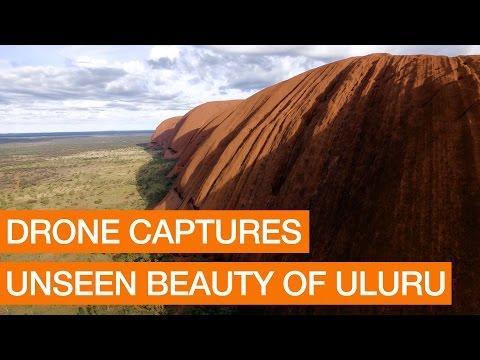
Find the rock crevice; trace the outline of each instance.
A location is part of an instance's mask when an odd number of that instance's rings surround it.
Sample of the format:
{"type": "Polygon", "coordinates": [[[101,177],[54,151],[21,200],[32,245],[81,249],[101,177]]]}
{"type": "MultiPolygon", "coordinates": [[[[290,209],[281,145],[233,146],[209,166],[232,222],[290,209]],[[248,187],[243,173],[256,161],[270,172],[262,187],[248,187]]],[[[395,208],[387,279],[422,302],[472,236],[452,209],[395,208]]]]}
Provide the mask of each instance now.
{"type": "Polygon", "coordinates": [[[157,129],[155,141],[178,152],[169,155],[177,159],[175,187],[157,207],[169,209],[309,209],[311,220],[311,255],[232,255],[226,259],[250,260],[385,261],[453,261],[455,287],[453,310],[459,312],[480,311],[480,287],[474,279],[480,271],[480,56],[453,57],[420,55],[400,56],[373,54],[331,63],[265,89],[245,100],[223,103],[210,109],[209,103],[195,109],[182,118],[169,119],[157,129]]]}

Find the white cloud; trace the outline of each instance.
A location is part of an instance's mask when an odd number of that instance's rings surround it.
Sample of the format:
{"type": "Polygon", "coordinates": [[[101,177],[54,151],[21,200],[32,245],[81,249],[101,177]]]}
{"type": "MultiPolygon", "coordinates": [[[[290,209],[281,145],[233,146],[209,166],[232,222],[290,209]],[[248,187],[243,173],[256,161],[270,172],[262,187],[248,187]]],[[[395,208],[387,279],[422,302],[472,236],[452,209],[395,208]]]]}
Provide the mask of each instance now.
{"type": "Polygon", "coordinates": [[[174,60],[178,57],[180,53],[180,49],[178,46],[174,45],[156,45],[158,46],[153,46],[150,52],[150,59],[153,60],[157,60],[161,58],[167,58],[170,60],[174,60]]]}
{"type": "Polygon", "coordinates": [[[335,58],[337,59],[352,56],[359,56],[374,53],[409,54],[422,54],[445,55],[452,56],[462,54],[476,54],[480,53],[480,46],[476,45],[239,45],[209,45],[205,47],[221,52],[241,54],[272,55],[290,55],[303,56],[317,58],[335,58]]]}
{"type": "Polygon", "coordinates": [[[452,55],[480,53],[480,46],[459,45],[449,46],[417,46],[301,45],[189,46],[162,45],[158,46],[55,46],[42,47],[0,46],[0,133],[10,132],[63,131],[127,129],[153,129],[163,119],[184,113],[193,107],[207,101],[227,99],[246,98],[260,89],[310,69],[338,59],[376,52],[386,52],[394,54],[408,54],[425,53],[441,55],[452,55]]]}

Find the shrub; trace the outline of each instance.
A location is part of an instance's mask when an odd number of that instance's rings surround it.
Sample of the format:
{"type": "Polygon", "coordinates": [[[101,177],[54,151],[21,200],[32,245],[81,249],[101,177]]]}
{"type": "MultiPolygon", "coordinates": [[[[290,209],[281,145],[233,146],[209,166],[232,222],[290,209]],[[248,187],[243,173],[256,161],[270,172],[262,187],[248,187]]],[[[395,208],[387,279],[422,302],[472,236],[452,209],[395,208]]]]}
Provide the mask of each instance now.
{"type": "Polygon", "coordinates": [[[144,200],[147,208],[152,208],[160,201],[164,198],[173,183],[173,179],[166,177],[174,165],[174,161],[165,161],[160,155],[156,155],[153,159],[139,169],[136,178],[138,192],[144,200]]]}

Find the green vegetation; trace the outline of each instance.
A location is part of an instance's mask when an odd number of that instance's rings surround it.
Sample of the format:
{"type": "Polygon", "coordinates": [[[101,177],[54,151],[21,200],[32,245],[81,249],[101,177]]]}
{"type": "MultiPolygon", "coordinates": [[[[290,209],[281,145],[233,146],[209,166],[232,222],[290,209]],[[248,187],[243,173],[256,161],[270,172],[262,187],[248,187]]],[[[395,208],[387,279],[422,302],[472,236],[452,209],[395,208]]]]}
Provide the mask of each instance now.
{"type": "Polygon", "coordinates": [[[173,179],[168,177],[168,174],[171,170],[174,164],[174,161],[165,161],[162,157],[161,151],[159,151],[153,153],[153,158],[147,163],[140,168],[137,174],[137,187],[138,191],[144,200],[147,208],[153,208],[167,193],[173,183],[173,179]]]}
{"type": "MultiPolygon", "coordinates": [[[[148,206],[137,190],[136,172],[152,159],[152,155],[139,145],[149,140],[145,136],[131,136],[122,136],[58,139],[24,143],[0,143],[0,208],[5,209],[73,208],[78,209],[142,209],[148,206]]],[[[155,159],[161,163],[161,158],[155,159]]]]}
{"type": "MultiPolygon", "coordinates": [[[[139,209],[150,208],[164,196],[173,181],[166,176],[174,163],[162,160],[159,152],[145,145],[149,140],[147,136],[131,135],[113,136],[65,138],[26,142],[0,143],[0,209],[139,209]]],[[[165,309],[160,306],[0,306],[0,314],[165,314],[165,309]]],[[[26,254],[16,255],[0,254],[0,261],[150,261],[154,256],[147,254],[60,254],[26,254]]],[[[161,256],[154,260],[159,261],[161,256]]]]}

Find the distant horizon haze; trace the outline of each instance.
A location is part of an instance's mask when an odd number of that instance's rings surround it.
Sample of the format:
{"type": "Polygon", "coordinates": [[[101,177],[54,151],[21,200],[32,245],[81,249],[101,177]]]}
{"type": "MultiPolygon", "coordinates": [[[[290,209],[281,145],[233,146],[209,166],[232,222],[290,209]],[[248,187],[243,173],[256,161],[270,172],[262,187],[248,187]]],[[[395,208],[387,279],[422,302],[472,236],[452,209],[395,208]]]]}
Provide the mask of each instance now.
{"type": "Polygon", "coordinates": [[[60,132],[46,132],[24,133],[0,133],[0,144],[11,143],[23,143],[27,142],[50,141],[65,139],[95,138],[105,138],[137,136],[143,136],[148,140],[154,132],[151,130],[113,130],[111,131],[82,131],[60,132]]]}
{"type": "Polygon", "coordinates": [[[37,132],[18,132],[4,133],[0,133],[0,137],[11,136],[39,135],[44,135],[55,134],[59,135],[64,134],[86,134],[93,133],[91,134],[98,133],[153,133],[154,129],[136,129],[134,130],[103,130],[95,131],[97,130],[77,131],[59,131],[37,132]]]}

